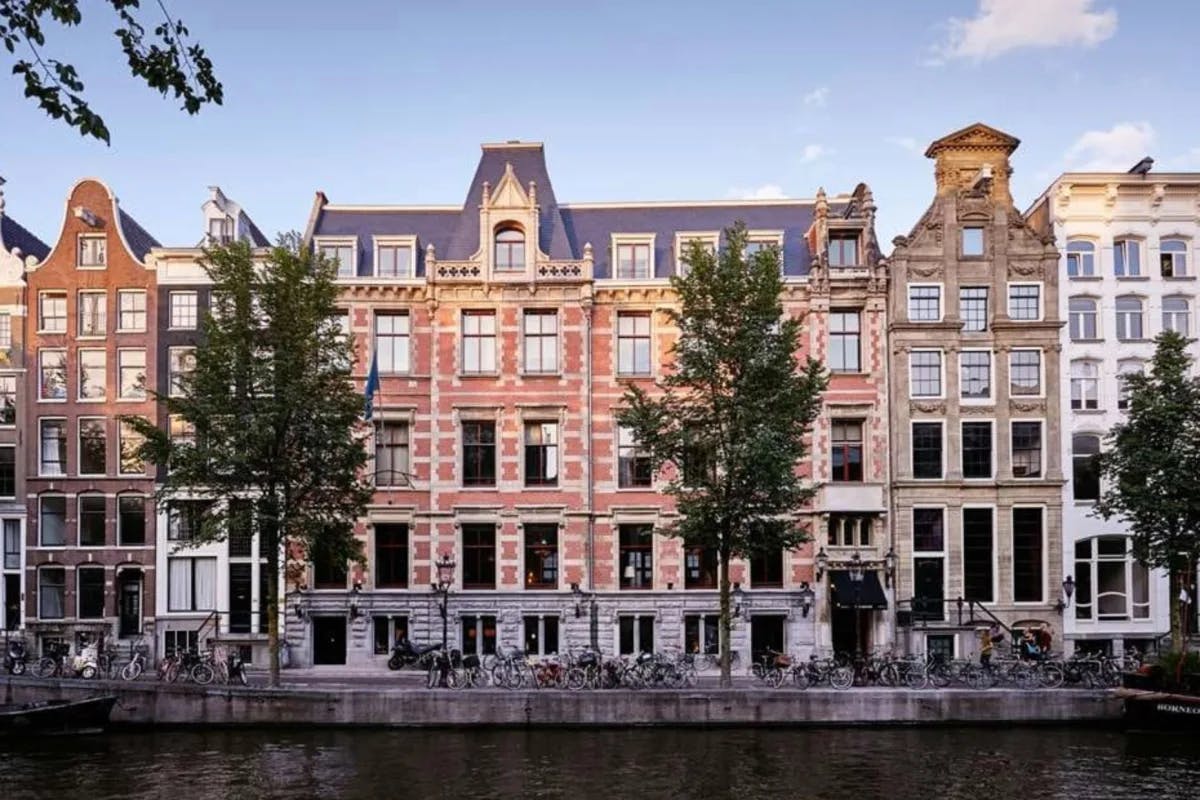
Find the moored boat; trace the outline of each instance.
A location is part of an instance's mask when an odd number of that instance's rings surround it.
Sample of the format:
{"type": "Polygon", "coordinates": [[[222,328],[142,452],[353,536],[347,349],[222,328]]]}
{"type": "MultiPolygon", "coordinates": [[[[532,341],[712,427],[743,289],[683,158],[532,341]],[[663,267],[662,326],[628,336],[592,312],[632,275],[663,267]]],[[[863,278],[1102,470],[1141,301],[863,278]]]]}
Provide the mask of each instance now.
{"type": "Polygon", "coordinates": [[[14,706],[0,706],[0,736],[98,732],[108,724],[111,711],[117,698],[113,696],[103,696],[79,700],[53,700],[14,706]]]}

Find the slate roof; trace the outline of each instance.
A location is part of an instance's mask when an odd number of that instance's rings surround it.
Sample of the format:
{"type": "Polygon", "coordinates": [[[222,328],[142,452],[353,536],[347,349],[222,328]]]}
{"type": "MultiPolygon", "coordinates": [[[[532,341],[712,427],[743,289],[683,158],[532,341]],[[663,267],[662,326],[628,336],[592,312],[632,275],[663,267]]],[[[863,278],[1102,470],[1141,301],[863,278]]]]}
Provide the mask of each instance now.
{"type": "Polygon", "coordinates": [[[139,261],[144,262],[146,256],[152,248],[161,246],[159,242],[150,234],[133,218],[125,210],[119,209],[119,222],[123,236],[133,256],[139,261]]]}
{"type": "Polygon", "coordinates": [[[255,247],[268,247],[272,244],[265,236],[249,216],[243,210],[240,214],[241,221],[245,226],[251,240],[251,244],[255,247]]]}
{"type": "MultiPolygon", "coordinates": [[[[675,232],[719,231],[740,220],[751,230],[783,231],[784,274],[797,277],[808,273],[812,258],[804,237],[814,218],[812,201],[786,200],[750,203],[650,203],[558,204],[546,165],[543,146],[538,143],[500,145],[485,146],[462,207],[432,208],[394,208],[336,206],[319,208],[311,230],[311,236],[357,236],[359,276],[373,274],[373,236],[402,235],[419,237],[417,276],[424,276],[424,248],[433,243],[438,259],[466,260],[479,249],[479,216],[484,180],[495,190],[509,163],[523,188],[534,182],[540,214],[538,239],[541,250],[554,259],[582,259],[585,243],[593,245],[594,277],[600,279],[611,277],[609,245],[613,234],[655,234],[655,277],[667,277],[675,271],[675,232]]],[[[837,213],[842,204],[830,203],[830,214],[837,213]]]]}
{"type": "Polygon", "coordinates": [[[0,244],[10,252],[14,249],[19,248],[23,256],[33,256],[39,261],[44,260],[50,251],[50,247],[29,231],[10,217],[0,214],[0,244]]]}

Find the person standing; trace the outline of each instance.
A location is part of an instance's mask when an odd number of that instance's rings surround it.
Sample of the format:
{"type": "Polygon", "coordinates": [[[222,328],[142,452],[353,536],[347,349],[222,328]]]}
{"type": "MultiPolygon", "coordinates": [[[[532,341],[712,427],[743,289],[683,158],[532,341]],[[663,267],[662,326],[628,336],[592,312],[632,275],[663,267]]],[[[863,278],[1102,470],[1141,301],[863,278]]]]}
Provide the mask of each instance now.
{"type": "Polygon", "coordinates": [[[993,652],[994,646],[991,629],[982,629],[980,636],[981,640],[980,653],[980,663],[985,669],[989,668],[993,652]]]}

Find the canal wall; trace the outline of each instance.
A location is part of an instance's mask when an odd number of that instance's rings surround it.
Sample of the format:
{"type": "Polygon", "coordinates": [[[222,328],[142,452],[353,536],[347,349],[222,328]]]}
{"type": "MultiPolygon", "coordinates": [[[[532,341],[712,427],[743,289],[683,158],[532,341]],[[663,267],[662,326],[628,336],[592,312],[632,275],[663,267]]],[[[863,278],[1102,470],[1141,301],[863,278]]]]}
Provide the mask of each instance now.
{"type": "Polygon", "coordinates": [[[1122,703],[1109,692],[1078,690],[935,690],[877,689],[782,691],[750,689],[571,691],[549,690],[514,691],[487,689],[460,691],[360,687],[308,689],[265,689],[164,685],[153,682],[112,682],[2,677],[0,695],[5,705],[110,694],[119,698],[112,712],[112,722],[135,725],[202,726],[471,727],[753,726],[1101,724],[1120,720],[1122,703]]]}

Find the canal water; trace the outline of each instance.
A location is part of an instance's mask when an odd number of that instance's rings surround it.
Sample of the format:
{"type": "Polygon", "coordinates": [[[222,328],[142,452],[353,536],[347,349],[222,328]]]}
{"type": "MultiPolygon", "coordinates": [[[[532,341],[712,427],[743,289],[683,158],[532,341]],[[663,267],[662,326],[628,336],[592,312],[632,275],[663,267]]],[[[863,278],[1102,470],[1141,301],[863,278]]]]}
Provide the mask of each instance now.
{"type": "Polygon", "coordinates": [[[974,729],[666,730],[635,729],[615,731],[265,731],[146,732],[66,739],[0,741],[0,798],[72,800],[167,798],[171,800],[349,798],[604,798],[610,800],[665,798],[789,798],[855,800],[878,798],[1021,800],[1111,798],[1126,800],[1200,797],[1200,737],[1158,735],[1133,737],[1114,731],[1075,729],[974,729]]]}

